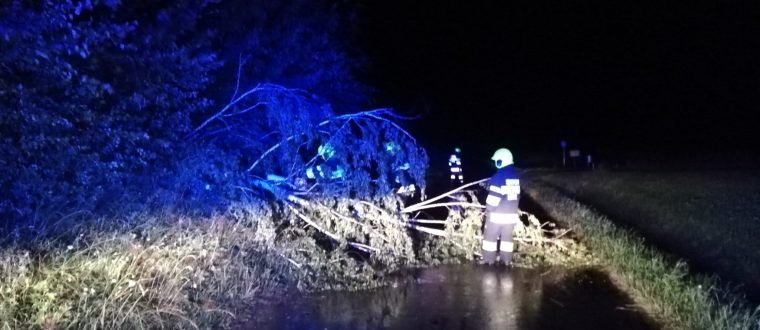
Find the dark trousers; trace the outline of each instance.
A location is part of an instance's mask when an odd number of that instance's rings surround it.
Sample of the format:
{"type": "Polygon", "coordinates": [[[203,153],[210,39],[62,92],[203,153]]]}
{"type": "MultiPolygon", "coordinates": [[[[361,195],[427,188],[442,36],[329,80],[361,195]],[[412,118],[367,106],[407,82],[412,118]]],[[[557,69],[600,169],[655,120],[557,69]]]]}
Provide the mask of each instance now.
{"type": "MultiPolygon", "coordinates": [[[[502,223],[496,223],[491,220],[492,215],[489,211],[486,222],[483,238],[482,254],[484,262],[489,263],[494,263],[496,260],[496,254],[498,253],[502,262],[507,264],[512,261],[514,246],[513,233],[516,222],[502,223]],[[499,240],[500,244],[496,245],[499,240]]],[[[517,218],[516,213],[513,217],[517,218]]]]}

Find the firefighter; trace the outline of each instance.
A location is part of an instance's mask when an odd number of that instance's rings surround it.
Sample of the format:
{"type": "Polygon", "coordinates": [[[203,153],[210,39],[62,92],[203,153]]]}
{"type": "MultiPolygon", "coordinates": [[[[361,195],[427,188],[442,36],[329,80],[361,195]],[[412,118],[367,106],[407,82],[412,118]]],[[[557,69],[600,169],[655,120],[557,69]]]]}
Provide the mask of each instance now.
{"type": "Polygon", "coordinates": [[[401,165],[394,168],[395,175],[394,179],[394,183],[397,187],[396,193],[400,195],[413,195],[416,191],[416,187],[412,180],[410,174],[407,172],[410,168],[410,163],[406,162],[401,165]]]}
{"type": "Polygon", "coordinates": [[[306,169],[306,174],[308,179],[314,180],[318,178],[331,180],[342,179],[344,175],[344,168],[339,164],[339,160],[335,157],[335,149],[328,143],[324,144],[319,146],[318,151],[318,156],[322,159],[316,165],[306,169]]]}
{"type": "Polygon", "coordinates": [[[484,232],[482,246],[483,264],[495,264],[498,251],[501,262],[507,265],[511,264],[514,250],[513,233],[515,225],[519,222],[518,207],[520,192],[520,183],[518,174],[513,164],[513,156],[507,148],[501,148],[494,153],[493,158],[497,171],[490,179],[488,195],[486,202],[487,217],[484,232]],[[500,238],[500,249],[497,242],[500,238]]]}
{"type": "Polygon", "coordinates": [[[410,196],[414,195],[416,191],[416,187],[408,170],[410,169],[410,164],[407,162],[400,163],[403,161],[397,156],[401,150],[401,147],[393,141],[389,141],[384,144],[386,152],[396,159],[393,163],[393,180],[394,190],[396,194],[404,196],[410,196]]]}
{"type": "Polygon", "coordinates": [[[457,186],[463,184],[464,180],[463,175],[461,160],[461,150],[459,147],[455,147],[453,155],[452,153],[448,161],[448,165],[450,169],[450,181],[453,186],[457,186]]]}

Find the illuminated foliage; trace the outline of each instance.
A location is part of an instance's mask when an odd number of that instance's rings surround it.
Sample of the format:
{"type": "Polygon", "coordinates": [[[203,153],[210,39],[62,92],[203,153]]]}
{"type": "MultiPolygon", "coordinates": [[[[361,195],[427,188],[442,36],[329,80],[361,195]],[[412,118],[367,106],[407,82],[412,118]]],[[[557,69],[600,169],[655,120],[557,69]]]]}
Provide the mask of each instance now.
{"type": "Polygon", "coordinates": [[[336,35],[342,25],[340,9],[325,2],[298,1],[291,3],[187,0],[131,3],[86,1],[3,2],[0,6],[0,148],[0,218],[0,282],[4,298],[0,304],[0,325],[12,328],[104,327],[111,328],[153,328],[175,323],[179,329],[229,321],[233,314],[217,312],[242,307],[241,300],[294,286],[306,290],[363,288],[383,284],[383,274],[415,262],[414,244],[401,211],[405,199],[394,191],[400,185],[413,183],[422,191],[428,156],[399,124],[403,119],[388,109],[359,111],[367,91],[350,73],[355,67],[336,35]],[[307,178],[306,170],[320,166],[340,168],[344,175],[307,178]]]}
{"type": "MultiPolygon", "coordinates": [[[[305,91],[297,98],[271,93],[266,97],[274,104],[266,115],[249,117],[245,127],[248,140],[277,129],[271,139],[309,130],[311,123],[331,116],[331,104],[356,104],[367,95],[351,74],[352,63],[335,34],[343,23],[338,8],[325,3],[298,2],[294,4],[221,2],[199,0],[129,3],[106,1],[14,2],[0,4],[0,110],[4,114],[0,119],[0,167],[5,172],[0,181],[0,214],[6,219],[46,221],[76,211],[102,212],[117,204],[122,212],[127,205],[163,204],[180,202],[202,208],[215,205],[234,195],[233,186],[254,154],[249,152],[272,141],[264,139],[260,144],[226,140],[188,139],[194,120],[206,118],[216,99],[227,101],[229,90],[237,84],[250,85],[250,81],[235,81],[238,64],[244,63],[242,76],[257,82],[275,82],[305,91]],[[244,4],[247,10],[232,10],[244,4]],[[309,105],[298,105],[306,99],[309,105]]],[[[293,151],[289,145],[277,152],[293,151]]]]}

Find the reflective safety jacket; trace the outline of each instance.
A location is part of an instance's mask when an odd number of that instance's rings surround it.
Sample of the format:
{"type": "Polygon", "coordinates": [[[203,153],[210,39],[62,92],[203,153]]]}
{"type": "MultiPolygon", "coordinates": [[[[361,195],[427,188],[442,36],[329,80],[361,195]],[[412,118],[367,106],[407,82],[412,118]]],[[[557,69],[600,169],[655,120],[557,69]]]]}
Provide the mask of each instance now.
{"type": "Polygon", "coordinates": [[[448,165],[450,169],[450,178],[451,180],[455,180],[457,179],[461,182],[463,182],[463,173],[461,163],[461,158],[456,154],[452,154],[449,159],[448,164],[448,165]]]}
{"type": "Polygon", "coordinates": [[[488,196],[486,200],[486,210],[492,213],[505,214],[516,214],[518,210],[518,205],[520,194],[520,183],[519,176],[513,164],[505,167],[498,169],[496,173],[492,176],[489,182],[489,187],[488,196]]]}
{"type": "Polygon", "coordinates": [[[407,162],[399,166],[395,166],[394,171],[395,175],[394,180],[394,190],[396,190],[396,193],[400,195],[408,194],[412,194],[416,191],[416,187],[413,179],[411,175],[408,170],[410,169],[410,164],[407,162]]]}
{"type": "Polygon", "coordinates": [[[326,161],[322,163],[312,167],[307,168],[306,171],[307,178],[312,179],[317,179],[317,177],[324,179],[339,179],[343,178],[344,174],[343,168],[335,158],[331,158],[326,161]]]}

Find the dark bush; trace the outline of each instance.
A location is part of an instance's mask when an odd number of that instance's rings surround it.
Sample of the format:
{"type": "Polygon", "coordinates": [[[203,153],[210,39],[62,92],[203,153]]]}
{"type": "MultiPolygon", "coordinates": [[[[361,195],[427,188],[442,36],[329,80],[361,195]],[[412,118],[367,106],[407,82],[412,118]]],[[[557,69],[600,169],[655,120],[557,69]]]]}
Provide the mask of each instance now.
{"type": "Polygon", "coordinates": [[[394,174],[386,168],[410,161],[419,184],[426,159],[412,140],[402,141],[387,112],[375,113],[385,120],[364,116],[345,118],[335,116],[352,111],[366,100],[367,89],[352,76],[358,62],[344,45],[346,27],[352,23],[345,3],[297,1],[286,4],[271,2],[184,0],[162,2],[70,1],[8,1],[0,3],[0,169],[4,172],[0,179],[0,230],[18,232],[19,227],[38,235],[45,225],[74,213],[95,217],[145,208],[179,208],[208,213],[250,192],[250,180],[270,173],[291,175],[309,166],[319,143],[331,142],[340,150],[336,157],[350,170],[351,180],[330,187],[345,192],[358,188],[387,189],[394,174]],[[227,103],[231,90],[240,92],[258,82],[270,88],[245,101],[267,101],[266,107],[232,118],[218,118],[202,130],[192,131],[227,103]],[[383,152],[383,142],[396,138],[405,148],[394,156],[383,152]],[[280,144],[272,154],[261,157],[271,146],[280,144]],[[260,167],[246,171],[260,157],[260,167]],[[269,83],[283,84],[294,89],[278,87],[269,83]]]}
{"type": "Polygon", "coordinates": [[[3,188],[0,209],[6,226],[20,220],[45,221],[76,210],[96,210],[126,198],[139,202],[149,200],[156,191],[156,185],[178,175],[177,156],[191,153],[184,139],[190,128],[190,115],[210,106],[210,101],[202,96],[210,80],[210,73],[220,65],[215,56],[201,41],[193,41],[193,15],[204,8],[204,4],[176,4],[162,9],[155,15],[137,20],[120,11],[115,2],[44,2],[38,5],[15,1],[2,6],[0,18],[0,93],[1,167],[4,172],[0,184],[3,188]]]}

